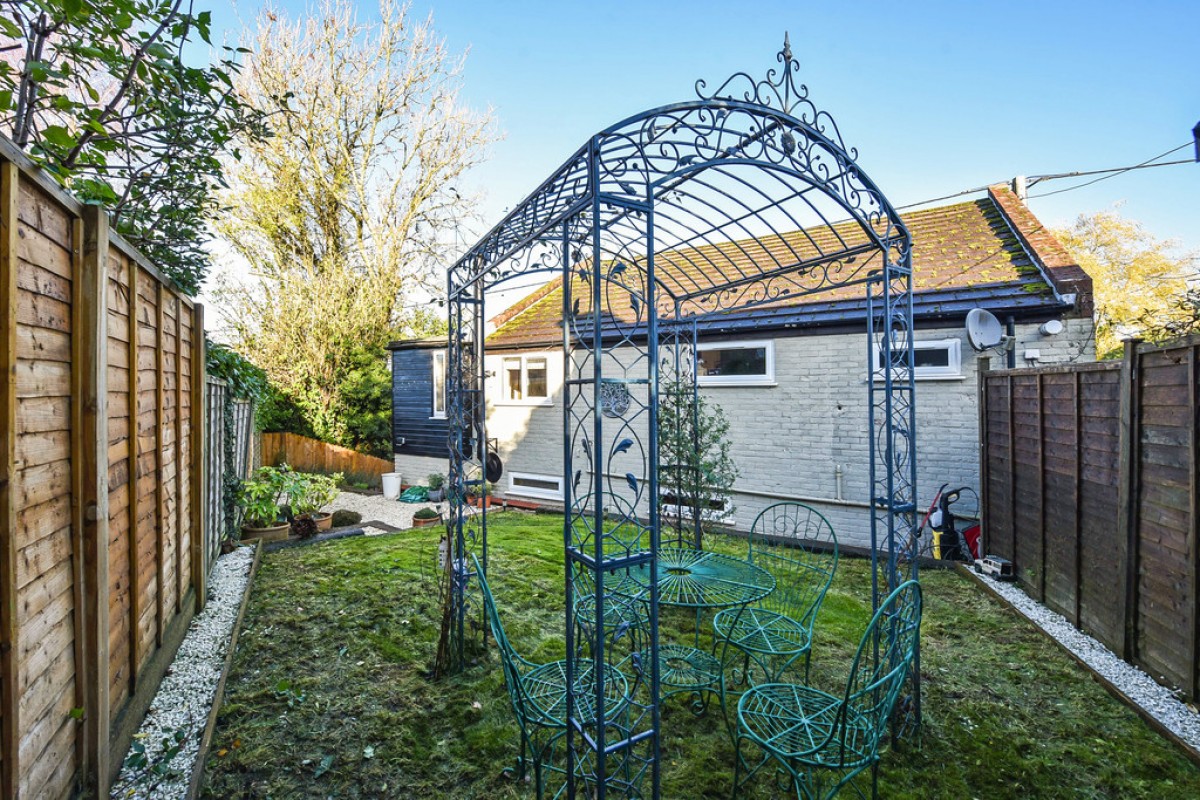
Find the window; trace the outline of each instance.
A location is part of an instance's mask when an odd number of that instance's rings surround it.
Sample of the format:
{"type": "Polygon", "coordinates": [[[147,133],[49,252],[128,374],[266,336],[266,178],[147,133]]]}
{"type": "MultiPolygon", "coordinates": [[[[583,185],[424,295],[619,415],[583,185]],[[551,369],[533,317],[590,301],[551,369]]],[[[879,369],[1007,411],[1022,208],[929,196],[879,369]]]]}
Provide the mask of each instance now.
{"type": "Polygon", "coordinates": [[[548,359],[544,356],[511,356],[503,358],[501,371],[502,387],[502,402],[544,404],[549,402],[548,359]]]}
{"type": "Polygon", "coordinates": [[[699,384],[713,386],[774,385],[774,350],[772,341],[744,342],[697,345],[697,376],[699,384]]]}
{"type": "MultiPolygon", "coordinates": [[[[914,379],[962,379],[961,364],[961,348],[959,339],[922,340],[914,343],[914,379]]],[[[882,379],[883,350],[881,346],[874,351],[874,366],[877,380],[882,379]]],[[[902,342],[899,349],[893,350],[893,358],[902,364],[905,354],[902,342]]]]}
{"type": "Polygon", "coordinates": [[[562,478],[551,476],[509,472],[509,494],[539,498],[563,500],[562,478]]]}
{"type": "Polygon", "coordinates": [[[432,383],[433,387],[432,406],[432,418],[446,418],[446,394],[445,390],[446,370],[446,353],[442,351],[437,351],[432,354],[432,383]]]}

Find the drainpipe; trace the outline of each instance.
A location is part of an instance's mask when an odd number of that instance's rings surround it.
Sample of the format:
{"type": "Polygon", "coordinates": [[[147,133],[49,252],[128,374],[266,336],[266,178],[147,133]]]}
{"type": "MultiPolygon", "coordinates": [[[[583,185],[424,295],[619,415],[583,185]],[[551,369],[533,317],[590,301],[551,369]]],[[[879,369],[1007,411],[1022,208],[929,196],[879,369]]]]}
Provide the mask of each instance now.
{"type": "Polygon", "coordinates": [[[843,492],[843,467],[840,463],[835,466],[835,499],[838,501],[844,501],[843,492]]]}
{"type": "Polygon", "coordinates": [[[1007,350],[1007,367],[1011,369],[1015,368],[1015,320],[1014,316],[1010,315],[1006,318],[1006,333],[1009,338],[1009,346],[1007,350]]]}

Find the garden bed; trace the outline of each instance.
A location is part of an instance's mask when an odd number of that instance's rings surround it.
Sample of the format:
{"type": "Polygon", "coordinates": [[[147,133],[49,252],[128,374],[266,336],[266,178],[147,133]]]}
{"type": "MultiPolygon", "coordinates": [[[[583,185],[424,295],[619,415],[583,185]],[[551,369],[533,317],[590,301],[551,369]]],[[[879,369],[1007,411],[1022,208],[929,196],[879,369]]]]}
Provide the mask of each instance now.
{"type": "MultiPolygon", "coordinates": [[[[496,798],[529,796],[529,791],[501,774],[516,755],[516,732],[495,653],[488,653],[463,675],[435,683],[426,678],[437,637],[436,538],[421,531],[378,537],[362,537],[265,555],[252,595],[209,758],[203,797],[299,797],[496,798]]],[[[1200,796],[1200,771],[1025,620],[995,601],[952,570],[925,572],[926,610],[922,644],[925,723],[921,748],[906,745],[885,754],[880,774],[881,798],[1119,797],[1190,798],[1200,796]]],[[[489,519],[490,575],[509,633],[523,655],[541,662],[562,657],[562,520],[554,515],[497,514],[489,519]]],[[[718,710],[696,719],[678,697],[665,705],[662,728],[663,798],[729,797],[734,756],[718,710]]],[[[869,573],[864,560],[845,558],[817,622],[813,662],[814,680],[831,685],[842,677],[869,614],[869,573]]],[[[773,796],[766,777],[746,795],[755,799],[773,796]]],[[[675,636],[685,621],[668,613],[663,630],[675,636]]]]}

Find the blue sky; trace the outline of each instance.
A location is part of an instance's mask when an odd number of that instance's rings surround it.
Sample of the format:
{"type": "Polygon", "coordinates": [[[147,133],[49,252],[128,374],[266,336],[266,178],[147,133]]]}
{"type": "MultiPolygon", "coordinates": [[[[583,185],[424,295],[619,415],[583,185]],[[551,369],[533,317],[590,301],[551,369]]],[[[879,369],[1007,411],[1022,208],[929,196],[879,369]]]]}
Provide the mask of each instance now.
{"type": "MultiPolygon", "coordinates": [[[[490,160],[470,177],[486,194],[482,213],[489,228],[595,131],[642,109],[690,98],[699,77],[714,85],[736,70],[761,75],[772,66],[787,30],[812,99],[835,117],[848,144],[859,148],[859,163],[898,206],[1013,177],[1132,165],[1191,141],[1191,129],[1200,119],[1200,75],[1197,66],[1200,2],[902,2],[650,2],[413,1],[414,15],[434,14],[435,25],[453,51],[468,51],[463,95],[472,106],[493,108],[505,139],[493,146],[490,160]]],[[[1131,172],[1078,190],[1038,199],[1037,194],[1066,188],[1085,179],[1049,181],[1031,189],[1031,209],[1049,225],[1068,224],[1077,214],[1123,204],[1122,214],[1143,222],[1154,235],[1200,250],[1200,163],[1131,172]]],[[[241,20],[252,21],[259,3],[211,3],[218,34],[236,37],[241,20]]],[[[374,15],[376,2],[360,2],[361,15],[374,15]]],[[[278,4],[294,12],[306,4],[292,0],[278,4]]],[[[1170,158],[1194,156],[1190,146],[1170,158]]]]}

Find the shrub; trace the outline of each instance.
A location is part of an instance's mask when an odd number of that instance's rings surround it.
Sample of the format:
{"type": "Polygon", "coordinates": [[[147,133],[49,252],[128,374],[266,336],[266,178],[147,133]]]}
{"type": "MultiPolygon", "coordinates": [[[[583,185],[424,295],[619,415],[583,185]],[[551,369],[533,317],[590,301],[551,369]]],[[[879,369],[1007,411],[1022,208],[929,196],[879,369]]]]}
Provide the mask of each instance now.
{"type": "Polygon", "coordinates": [[[432,473],[427,476],[427,482],[428,488],[435,491],[443,488],[445,481],[444,475],[437,473],[432,473]]]}
{"type": "Polygon", "coordinates": [[[435,509],[428,507],[423,507],[414,512],[414,519],[437,519],[440,515],[435,509]]]}
{"type": "Polygon", "coordinates": [[[333,502],[339,493],[338,487],[344,476],[341,472],[331,475],[292,472],[288,488],[288,497],[294,513],[300,515],[315,513],[321,508],[333,502]]]}
{"type": "Polygon", "coordinates": [[[242,482],[237,492],[236,501],[241,514],[241,521],[243,525],[254,528],[263,528],[275,526],[280,515],[279,500],[285,489],[289,478],[288,472],[270,467],[262,467],[255,472],[251,479],[242,482]]]}
{"type": "Polygon", "coordinates": [[[335,528],[345,527],[359,524],[362,520],[362,515],[358,512],[342,509],[333,512],[331,526],[335,528]]]}

